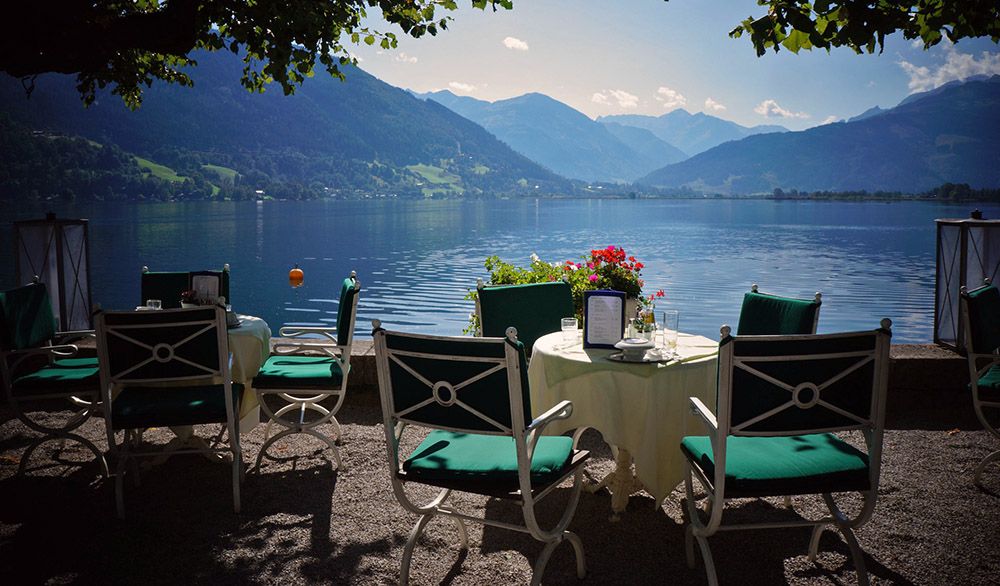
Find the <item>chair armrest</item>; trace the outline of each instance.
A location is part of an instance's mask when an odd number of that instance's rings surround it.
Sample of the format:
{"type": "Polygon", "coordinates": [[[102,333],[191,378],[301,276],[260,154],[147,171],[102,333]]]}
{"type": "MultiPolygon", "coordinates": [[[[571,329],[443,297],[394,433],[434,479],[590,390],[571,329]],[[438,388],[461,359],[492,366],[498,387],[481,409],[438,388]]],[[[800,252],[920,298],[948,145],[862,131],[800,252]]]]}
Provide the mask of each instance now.
{"type": "Polygon", "coordinates": [[[279,331],[279,335],[282,337],[298,337],[309,334],[325,334],[329,335],[336,334],[337,330],[336,327],[317,327],[282,326],[279,331]]]}
{"type": "Polygon", "coordinates": [[[298,352],[307,351],[311,350],[321,352],[327,355],[337,357],[346,357],[350,354],[347,346],[342,346],[335,344],[317,341],[313,342],[283,341],[274,342],[273,348],[274,354],[292,354],[298,352]]]}
{"type": "Polygon", "coordinates": [[[702,420],[710,436],[715,437],[718,431],[718,426],[717,419],[698,397],[689,397],[691,411],[693,415],[698,415],[702,420]]]}
{"type": "Polygon", "coordinates": [[[45,355],[65,358],[75,356],[79,350],[78,346],[71,344],[60,344],[62,345],[43,346],[10,351],[9,356],[21,358],[33,355],[45,355]]]}
{"type": "Polygon", "coordinates": [[[526,430],[527,432],[540,431],[546,426],[551,423],[558,420],[566,419],[571,416],[573,409],[572,401],[564,400],[559,403],[532,421],[526,430]]]}
{"type": "Polygon", "coordinates": [[[64,343],[70,340],[89,338],[96,338],[95,330],[78,330],[76,331],[68,331],[56,332],[54,337],[64,343]]]}

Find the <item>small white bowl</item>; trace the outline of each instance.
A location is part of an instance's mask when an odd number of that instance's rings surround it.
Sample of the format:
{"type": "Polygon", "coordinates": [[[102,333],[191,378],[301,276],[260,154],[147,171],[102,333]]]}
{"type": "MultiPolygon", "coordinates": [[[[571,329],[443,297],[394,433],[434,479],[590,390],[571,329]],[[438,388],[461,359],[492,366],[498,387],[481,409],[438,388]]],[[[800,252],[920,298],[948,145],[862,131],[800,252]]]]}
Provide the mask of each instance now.
{"type": "Polygon", "coordinates": [[[620,350],[626,360],[634,361],[638,361],[643,359],[647,351],[655,346],[653,341],[642,338],[626,338],[615,344],[615,348],[620,350]]]}

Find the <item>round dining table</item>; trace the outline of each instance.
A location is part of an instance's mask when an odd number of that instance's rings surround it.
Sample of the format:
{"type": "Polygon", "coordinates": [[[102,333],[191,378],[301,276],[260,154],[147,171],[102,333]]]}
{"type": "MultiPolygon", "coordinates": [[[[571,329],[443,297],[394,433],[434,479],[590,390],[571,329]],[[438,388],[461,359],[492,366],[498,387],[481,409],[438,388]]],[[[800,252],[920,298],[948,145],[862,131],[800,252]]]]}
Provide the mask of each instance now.
{"type": "Polygon", "coordinates": [[[683,479],[685,470],[679,442],[685,435],[704,434],[701,421],[691,414],[688,397],[697,397],[714,411],[716,402],[718,343],[702,336],[680,333],[678,337],[677,358],[666,362],[626,363],[608,358],[617,351],[608,349],[584,348],[579,333],[569,343],[561,331],[540,337],[534,344],[528,372],[533,417],[563,400],[573,402],[572,415],[567,419],[554,422],[546,428],[546,433],[558,434],[589,427],[599,431],[606,442],[617,449],[615,470],[590,490],[608,487],[612,494],[613,520],[625,510],[630,495],[641,489],[653,495],[657,508],[683,479]]]}

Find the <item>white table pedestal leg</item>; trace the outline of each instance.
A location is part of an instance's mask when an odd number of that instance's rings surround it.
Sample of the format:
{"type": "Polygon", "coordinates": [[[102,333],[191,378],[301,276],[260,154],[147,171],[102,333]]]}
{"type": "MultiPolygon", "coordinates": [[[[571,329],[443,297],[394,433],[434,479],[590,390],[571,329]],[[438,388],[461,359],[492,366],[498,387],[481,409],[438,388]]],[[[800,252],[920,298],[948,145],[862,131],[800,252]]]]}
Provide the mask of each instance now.
{"type": "Polygon", "coordinates": [[[619,447],[617,451],[615,470],[606,475],[600,482],[586,487],[587,491],[592,493],[606,487],[610,490],[612,498],[611,502],[612,510],[611,521],[616,522],[627,507],[629,496],[645,489],[642,483],[635,475],[632,466],[632,457],[628,451],[619,447]]]}

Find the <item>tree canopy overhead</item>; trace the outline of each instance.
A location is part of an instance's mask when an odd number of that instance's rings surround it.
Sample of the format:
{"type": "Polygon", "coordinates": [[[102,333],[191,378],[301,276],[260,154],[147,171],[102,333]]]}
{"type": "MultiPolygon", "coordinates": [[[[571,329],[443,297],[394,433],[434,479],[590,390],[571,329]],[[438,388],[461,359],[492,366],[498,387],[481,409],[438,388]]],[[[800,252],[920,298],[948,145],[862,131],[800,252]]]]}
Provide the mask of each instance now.
{"type": "MultiPolygon", "coordinates": [[[[30,92],[32,76],[49,72],[77,74],[78,88],[85,103],[92,103],[96,89],[110,86],[131,108],[141,104],[142,88],[157,79],[183,85],[192,84],[182,67],[197,64],[189,56],[193,50],[230,50],[243,56],[245,66],[241,83],[250,91],[262,91],[266,83],[277,82],[286,94],[312,74],[317,61],[334,77],[343,77],[341,67],[354,62],[347,45],[363,43],[389,49],[397,47],[396,33],[371,29],[365,24],[369,9],[377,9],[383,21],[416,38],[446,29],[449,18],[440,11],[457,9],[456,0],[287,0],[283,1],[193,0],[64,0],[56,4],[21,0],[5,7],[0,32],[0,71],[24,79],[30,92]]],[[[471,0],[471,4],[478,8],[511,8],[511,0],[471,0]]]]}
{"type": "Polygon", "coordinates": [[[750,16],[731,31],[730,36],[737,38],[747,33],[758,55],[762,57],[769,48],[776,52],[782,47],[794,52],[804,49],[848,47],[859,53],[883,51],[885,36],[901,31],[905,39],[921,39],[926,50],[946,38],[953,42],[966,38],[989,37],[996,43],[1000,40],[1000,1],[991,0],[757,0],[757,4],[768,8],[767,14],[759,17],[750,16]]]}
{"type": "MultiPolygon", "coordinates": [[[[0,24],[0,71],[23,79],[29,93],[36,75],[49,72],[76,74],[78,89],[85,104],[93,101],[96,90],[108,87],[134,109],[141,103],[143,88],[158,80],[185,85],[192,84],[183,67],[197,64],[189,55],[196,50],[229,50],[244,57],[242,84],[250,91],[262,91],[267,84],[275,81],[288,95],[306,78],[312,76],[317,60],[330,75],[343,78],[342,66],[355,63],[348,46],[363,43],[389,49],[397,47],[396,33],[368,28],[368,10],[378,11],[381,21],[415,38],[445,30],[451,18],[441,12],[456,10],[458,0],[148,0],[65,0],[55,3],[18,0],[4,7],[0,24]]],[[[901,31],[907,39],[921,39],[926,49],[947,38],[954,42],[964,38],[987,37],[1000,42],[1000,2],[994,0],[757,0],[758,6],[767,7],[767,15],[749,17],[729,33],[735,38],[747,33],[758,55],[783,47],[794,52],[804,49],[849,47],[857,52],[883,50],[885,36],[901,31]]],[[[469,0],[475,8],[511,9],[514,0],[469,0]]]]}

